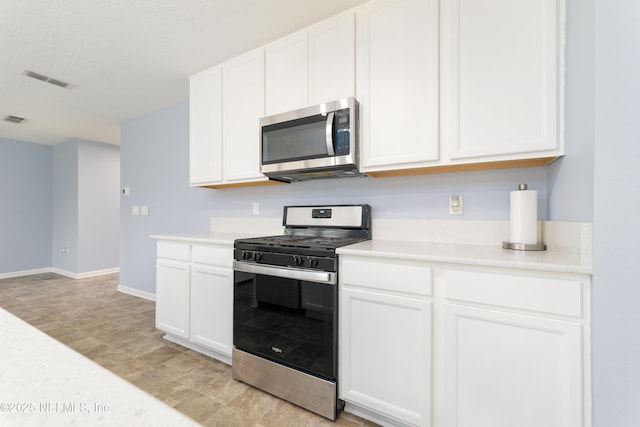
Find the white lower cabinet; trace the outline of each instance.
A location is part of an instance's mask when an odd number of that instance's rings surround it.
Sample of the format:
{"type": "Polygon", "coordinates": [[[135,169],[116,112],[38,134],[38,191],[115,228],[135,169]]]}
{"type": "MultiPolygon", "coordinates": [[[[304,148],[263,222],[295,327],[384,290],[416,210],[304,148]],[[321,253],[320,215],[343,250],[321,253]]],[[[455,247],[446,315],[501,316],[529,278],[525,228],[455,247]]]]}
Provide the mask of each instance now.
{"type": "Polygon", "coordinates": [[[588,351],[583,323],[585,314],[583,297],[588,291],[582,278],[542,275],[518,274],[500,271],[484,272],[450,269],[444,272],[444,286],[443,363],[442,400],[444,407],[444,425],[463,427],[578,427],[587,425],[584,402],[588,400],[585,385],[586,366],[584,356],[588,351]]]}
{"type": "Polygon", "coordinates": [[[448,414],[446,425],[462,427],[559,427],[582,426],[582,329],[581,324],[526,315],[499,312],[494,310],[474,308],[450,304],[446,306],[445,352],[447,361],[445,374],[447,391],[444,395],[448,414]]]}
{"type": "Polygon", "coordinates": [[[340,358],[339,397],[347,402],[347,410],[386,425],[450,427],[590,427],[590,358],[589,325],[590,277],[585,275],[432,263],[383,257],[340,254],[340,358]]]}
{"type": "Polygon", "coordinates": [[[189,263],[175,260],[158,258],[156,265],[156,327],[175,336],[188,339],[190,332],[189,312],[190,292],[190,267],[189,263]]]}
{"type": "Polygon", "coordinates": [[[430,324],[432,311],[431,302],[422,299],[403,297],[376,292],[344,288],[342,292],[342,325],[344,332],[341,343],[341,357],[342,373],[340,385],[342,399],[355,403],[380,414],[390,416],[416,425],[427,425],[430,416],[431,350],[430,324]]]}
{"type": "Polygon", "coordinates": [[[227,268],[214,267],[206,265],[194,264],[191,271],[191,340],[196,343],[220,352],[231,357],[232,347],[232,322],[228,321],[233,317],[233,272],[227,268]]]}
{"type": "Polygon", "coordinates": [[[231,245],[192,245],[188,243],[181,243],[158,241],[158,259],[156,263],[156,327],[167,333],[166,338],[177,343],[209,355],[230,364],[232,348],[233,300],[233,271],[231,267],[233,258],[231,245]]]}
{"type": "Polygon", "coordinates": [[[339,392],[340,398],[378,416],[414,425],[429,426],[431,417],[431,341],[432,303],[428,296],[431,283],[431,269],[411,264],[400,265],[341,258],[340,327],[340,371],[339,392]],[[398,277],[406,277],[408,286],[403,287],[398,277]]]}

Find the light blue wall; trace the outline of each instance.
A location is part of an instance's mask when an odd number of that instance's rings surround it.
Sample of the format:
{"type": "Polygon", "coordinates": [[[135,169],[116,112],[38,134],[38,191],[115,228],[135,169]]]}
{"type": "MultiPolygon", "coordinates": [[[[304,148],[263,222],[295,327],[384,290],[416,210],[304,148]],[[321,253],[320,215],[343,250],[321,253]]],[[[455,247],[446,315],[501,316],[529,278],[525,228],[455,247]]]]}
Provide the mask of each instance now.
{"type": "Polygon", "coordinates": [[[185,102],[121,124],[121,186],[130,188],[130,196],[120,198],[120,281],[121,285],[155,294],[155,242],[148,236],[155,233],[175,233],[195,231],[207,231],[209,227],[209,218],[214,209],[206,197],[212,191],[189,187],[188,154],[189,125],[188,120],[188,104],[185,102]],[[130,209],[134,206],[149,205],[149,216],[133,216],[130,209]]]}
{"type": "Polygon", "coordinates": [[[548,167],[549,219],[559,221],[570,221],[591,222],[593,218],[593,191],[594,131],[594,9],[593,0],[567,0],[565,71],[565,118],[564,128],[566,156],[548,167]]]}
{"type": "Polygon", "coordinates": [[[545,220],[547,211],[546,168],[536,168],[381,179],[363,178],[312,181],[287,185],[216,190],[189,187],[188,140],[188,103],[184,102],[124,123],[121,127],[121,185],[130,187],[130,197],[121,197],[120,220],[120,280],[122,285],[155,294],[155,243],[148,235],[190,232],[205,232],[209,230],[211,217],[252,217],[252,202],[260,202],[260,217],[281,218],[284,205],[307,204],[330,204],[367,203],[372,206],[373,215],[377,218],[452,219],[508,220],[509,216],[509,192],[522,182],[539,191],[539,217],[545,220]],[[452,216],[448,214],[448,201],[451,194],[463,195],[464,199],[464,216],[452,216]],[[131,215],[131,207],[147,205],[151,211],[148,217],[131,215]]]}
{"type": "Polygon", "coordinates": [[[52,186],[51,182],[52,166],[52,147],[0,138],[0,274],[51,267],[51,234],[52,186]]]}
{"type": "Polygon", "coordinates": [[[74,273],[78,271],[77,259],[78,255],[78,194],[78,140],[74,140],[53,146],[53,211],[52,218],[53,228],[51,252],[52,256],[52,267],[68,272],[74,273]],[[69,248],[67,253],[62,252],[63,247],[69,248]]]}
{"type": "Polygon", "coordinates": [[[117,268],[119,264],[120,172],[120,147],[108,144],[80,140],[78,147],[78,261],[77,273],[117,268]]]}
{"type": "Polygon", "coordinates": [[[75,139],[53,147],[53,229],[51,250],[52,256],[52,267],[74,275],[118,267],[119,255],[119,147],[97,142],[79,139],[75,139]],[[67,253],[62,252],[63,247],[69,248],[67,253]]]}
{"type": "Polygon", "coordinates": [[[640,276],[638,271],[640,230],[640,179],[638,175],[638,161],[640,154],[640,3],[636,0],[595,0],[595,89],[596,105],[595,110],[594,231],[593,334],[593,393],[594,426],[636,427],[640,425],[640,276]]]}
{"type": "Polygon", "coordinates": [[[252,215],[252,202],[260,202],[261,217],[282,217],[284,205],[369,203],[372,207],[372,213],[375,218],[393,218],[467,220],[507,220],[509,216],[509,194],[520,183],[527,183],[530,189],[539,190],[539,215],[541,219],[546,219],[546,172],[544,168],[492,171],[378,179],[370,178],[353,178],[320,180],[266,187],[253,187],[225,190],[209,190],[208,198],[213,208],[210,216],[221,217],[246,217],[252,215]],[[449,215],[449,195],[462,195],[464,199],[464,213],[461,217],[449,215]]]}

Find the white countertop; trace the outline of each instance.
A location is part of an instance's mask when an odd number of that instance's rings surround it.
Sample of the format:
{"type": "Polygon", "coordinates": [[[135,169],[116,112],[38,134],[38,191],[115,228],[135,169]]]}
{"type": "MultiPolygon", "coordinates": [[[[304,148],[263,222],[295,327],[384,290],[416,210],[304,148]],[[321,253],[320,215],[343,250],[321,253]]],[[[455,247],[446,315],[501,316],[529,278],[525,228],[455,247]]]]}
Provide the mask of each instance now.
{"type": "Polygon", "coordinates": [[[0,405],[0,425],[11,426],[195,426],[199,424],[124,380],[4,310],[0,308],[0,405]]]}
{"type": "MultiPolygon", "coordinates": [[[[501,243],[508,238],[508,221],[447,221],[405,220],[376,220],[374,224],[374,240],[339,248],[336,253],[374,257],[394,258],[432,262],[565,273],[592,274],[591,249],[591,225],[586,223],[545,222],[543,229],[548,250],[542,251],[523,251],[503,249],[501,243]]],[[[153,235],[150,238],[200,244],[223,244],[232,245],[235,239],[283,234],[281,223],[274,219],[216,218],[212,220],[212,230],[232,230],[189,234],[153,235]]]]}
{"type": "Polygon", "coordinates": [[[203,233],[195,233],[173,234],[164,235],[158,234],[151,235],[150,238],[158,240],[174,241],[199,244],[224,244],[233,245],[235,239],[243,238],[260,237],[260,234],[235,232],[205,232],[203,233]]]}
{"type": "Polygon", "coordinates": [[[409,241],[379,240],[371,240],[337,249],[338,254],[388,258],[396,258],[431,262],[520,269],[552,272],[590,274],[592,270],[591,264],[583,261],[579,253],[552,251],[521,251],[505,249],[496,245],[471,245],[455,243],[436,243],[409,241]]]}

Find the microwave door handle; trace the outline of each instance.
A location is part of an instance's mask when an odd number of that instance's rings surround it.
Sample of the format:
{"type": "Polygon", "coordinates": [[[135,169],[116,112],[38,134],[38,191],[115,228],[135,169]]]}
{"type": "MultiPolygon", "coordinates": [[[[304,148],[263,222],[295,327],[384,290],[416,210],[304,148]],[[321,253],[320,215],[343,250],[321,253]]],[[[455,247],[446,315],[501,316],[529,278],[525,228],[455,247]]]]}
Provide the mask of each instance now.
{"type": "Polygon", "coordinates": [[[335,153],[333,143],[333,130],[334,112],[330,112],[327,114],[326,129],[326,145],[329,158],[330,157],[334,157],[335,153]]]}

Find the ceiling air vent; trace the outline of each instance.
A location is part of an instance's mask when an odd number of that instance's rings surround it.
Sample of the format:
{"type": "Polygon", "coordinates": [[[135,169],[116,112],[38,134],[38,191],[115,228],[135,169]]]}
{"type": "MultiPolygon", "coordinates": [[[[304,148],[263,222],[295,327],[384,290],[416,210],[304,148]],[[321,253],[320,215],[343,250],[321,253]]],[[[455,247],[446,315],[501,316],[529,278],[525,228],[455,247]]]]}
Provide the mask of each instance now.
{"type": "Polygon", "coordinates": [[[64,88],[66,88],[71,85],[66,82],[56,79],[50,77],[42,74],[31,71],[31,70],[26,69],[22,71],[23,75],[48,83],[64,88]]]}
{"type": "Polygon", "coordinates": [[[18,124],[25,120],[23,117],[22,117],[11,115],[4,117],[4,121],[5,121],[18,124]]]}

